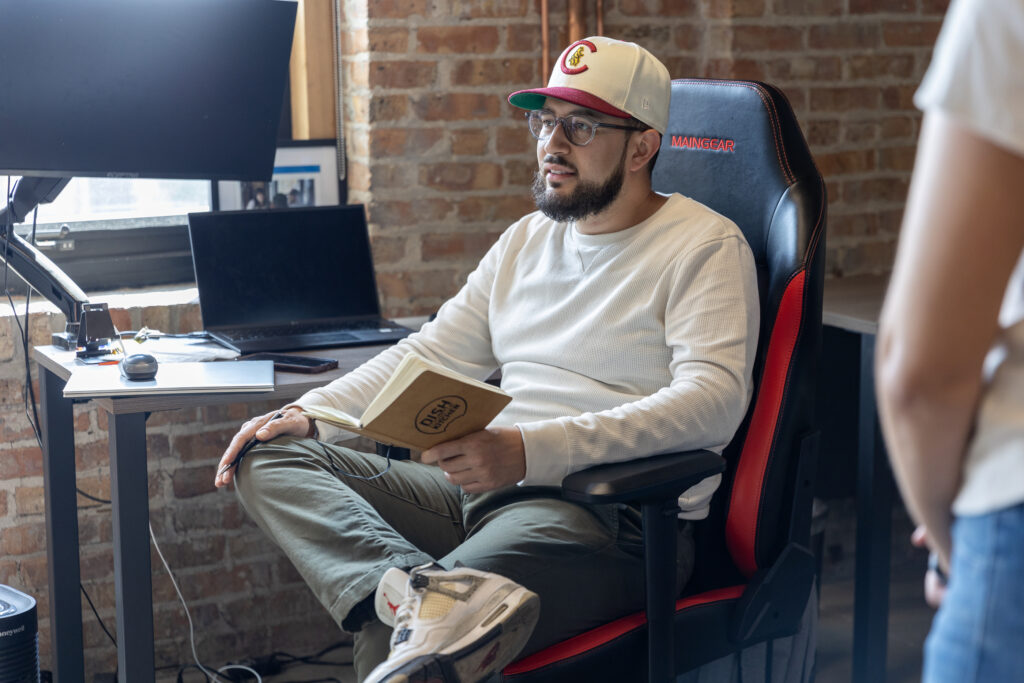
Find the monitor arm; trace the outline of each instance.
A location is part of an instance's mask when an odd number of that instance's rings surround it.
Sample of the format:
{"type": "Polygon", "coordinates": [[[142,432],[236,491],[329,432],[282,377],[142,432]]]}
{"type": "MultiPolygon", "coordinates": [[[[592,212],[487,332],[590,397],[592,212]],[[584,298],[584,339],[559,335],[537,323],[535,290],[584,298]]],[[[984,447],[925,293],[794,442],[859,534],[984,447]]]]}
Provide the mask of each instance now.
{"type": "Polygon", "coordinates": [[[38,204],[51,202],[69,182],[71,178],[35,177],[25,176],[18,181],[6,205],[0,205],[0,259],[32,287],[64,313],[68,323],[79,323],[83,305],[89,302],[86,294],[55,264],[36,248],[13,231],[13,224],[22,222],[38,204]]]}

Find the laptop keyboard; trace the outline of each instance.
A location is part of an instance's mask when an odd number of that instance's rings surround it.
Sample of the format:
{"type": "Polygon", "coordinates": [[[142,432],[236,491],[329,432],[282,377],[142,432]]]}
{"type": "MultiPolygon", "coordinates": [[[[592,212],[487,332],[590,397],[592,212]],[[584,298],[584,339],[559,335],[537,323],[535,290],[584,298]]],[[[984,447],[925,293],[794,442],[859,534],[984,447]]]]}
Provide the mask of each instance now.
{"type": "Polygon", "coordinates": [[[295,325],[279,325],[256,328],[228,329],[219,331],[226,336],[237,341],[246,341],[284,337],[292,337],[302,335],[327,334],[340,334],[360,330],[378,329],[382,323],[387,325],[386,321],[366,320],[368,321],[355,321],[343,324],[335,323],[318,323],[295,325]]]}

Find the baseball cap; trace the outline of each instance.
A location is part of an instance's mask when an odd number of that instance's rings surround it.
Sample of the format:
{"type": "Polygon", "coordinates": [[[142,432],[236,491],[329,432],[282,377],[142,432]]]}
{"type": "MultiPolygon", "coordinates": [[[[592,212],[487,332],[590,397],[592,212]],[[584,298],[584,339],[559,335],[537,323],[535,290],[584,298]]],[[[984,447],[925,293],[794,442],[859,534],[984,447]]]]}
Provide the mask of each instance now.
{"type": "Polygon", "coordinates": [[[514,106],[529,110],[542,108],[547,96],[579,105],[609,115],[622,118],[633,117],[664,134],[667,128],[671,81],[667,68],[647,50],[636,44],[599,36],[578,40],[563,51],[553,68],[547,87],[517,91],[508,96],[508,101],[514,106]]]}

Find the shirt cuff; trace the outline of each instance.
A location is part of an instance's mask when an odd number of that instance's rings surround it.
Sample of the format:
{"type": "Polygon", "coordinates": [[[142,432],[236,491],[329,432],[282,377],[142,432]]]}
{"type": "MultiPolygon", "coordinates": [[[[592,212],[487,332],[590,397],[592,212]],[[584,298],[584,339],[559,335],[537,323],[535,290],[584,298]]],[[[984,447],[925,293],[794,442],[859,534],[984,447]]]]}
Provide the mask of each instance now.
{"type": "Polygon", "coordinates": [[[558,421],[546,421],[515,424],[522,434],[526,464],[526,474],[523,480],[517,483],[521,486],[560,486],[562,481],[569,473],[569,462],[568,439],[563,425],[558,421]]]}

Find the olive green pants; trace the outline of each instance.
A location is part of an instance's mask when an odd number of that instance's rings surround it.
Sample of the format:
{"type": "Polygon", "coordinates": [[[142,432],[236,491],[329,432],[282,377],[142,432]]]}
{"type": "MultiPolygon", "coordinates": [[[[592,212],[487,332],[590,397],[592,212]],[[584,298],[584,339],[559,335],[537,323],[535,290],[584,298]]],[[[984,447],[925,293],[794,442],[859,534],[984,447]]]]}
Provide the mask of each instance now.
{"type": "MultiPolygon", "coordinates": [[[[587,506],[563,500],[558,488],[513,486],[481,494],[466,494],[446,480],[438,468],[411,461],[391,461],[390,472],[369,481],[346,475],[371,476],[386,469],[386,458],[302,438],[280,437],[252,450],[240,464],[235,489],[249,515],[281,548],[338,624],[355,632],[354,653],[357,676],[361,679],[387,656],[390,630],[366,613],[366,599],[372,596],[383,573],[390,567],[408,568],[433,561],[450,570],[457,561],[468,567],[500,574],[538,593],[541,604],[540,619],[523,655],[644,607],[644,580],[639,512],[627,506],[587,506]],[[357,605],[362,605],[358,624],[348,617],[357,605]]],[[[693,563],[693,543],[689,524],[679,524],[679,589],[690,575],[693,563]]]]}

